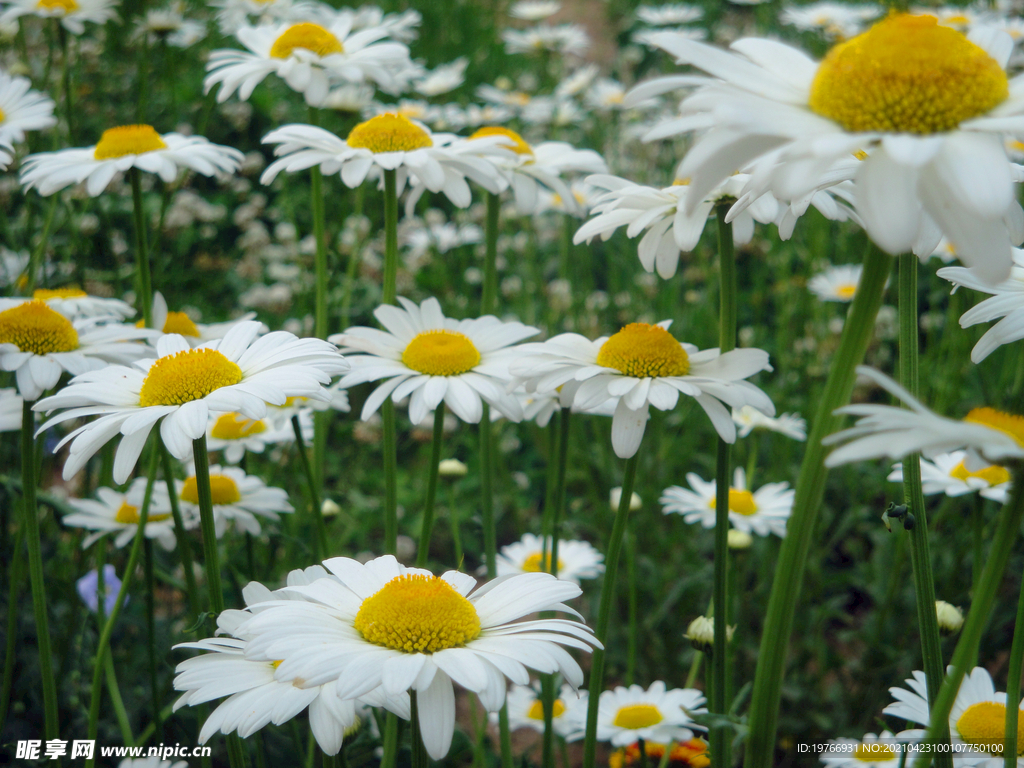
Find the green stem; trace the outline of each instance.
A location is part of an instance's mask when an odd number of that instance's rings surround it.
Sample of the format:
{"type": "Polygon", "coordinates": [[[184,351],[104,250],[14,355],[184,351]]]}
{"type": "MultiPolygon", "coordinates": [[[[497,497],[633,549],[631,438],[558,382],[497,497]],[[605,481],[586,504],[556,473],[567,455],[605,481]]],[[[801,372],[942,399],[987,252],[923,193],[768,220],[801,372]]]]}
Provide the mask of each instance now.
{"type": "Polygon", "coordinates": [[[984,539],[984,498],[977,492],[973,498],[972,513],[972,594],[977,587],[982,567],[984,539]]]}
{"type": "Polygon", "coordinates": [[[821,440],[838,428],[842,418],[832,412],[849,401],[855,378],[855,368],[863,359],[874,330],[874,323],[882,298],[883,289],[891,268],[892,257],[871,245],[865,258],[863,274],[847,318],[820,401],[801,467],[787,536],[782,541],[762,635],[749,714],[750,734],[746,751],[748,768],[769,768],[773,764],[777,718],[788,645],[809,549],[815,530],[827,475],[824,463],[826,452],[821,449],[821,440]]]}
{"type": "MultiPolygon", "coordinates": [[[[393,401],[389,398],[381,407],[383,430],[383,461],[385,477],[385,507],[384,511],[385,543],[385,552],[394,555],[397,550],[397,441],[394,406],[393,401]]],[[[396,171],[384,170],[385,258],[382,292],[382,303],[393,305],[396,301],[397,289],[396,285],[398,257],[397,226],[397,202],[396,171]]]]}
{"type": "Polygon", "coordinates": [[[461,539],[460,522],[460,518],[456,503],[455,482],[453,477],[449,483],[449,525],[451,532],[455,554],[455,558],[456,568],[461,570],[463,563],[463,551],[461,539]]]}
{"type": "MultiPolygon", "coordinates": [[[[313,223],[315,242],[315,334],[317,338],[326,339],[329,333],[328,295],[329,287],[329,278],[327,248],[325,203],[322,173],[318,165],[311,168],[311,196],[313,223]]],[[[327,434],[332,411],[315,411],[313,446],[314,450],[313,473],[318,497],[324,481],[327,434]]],[[[318,521],[318,534],[322,551],[327,557],[326,538],[326,531],[320,531],[321,525],[318,521]]],[[[309,107],[310,121],[313,125],[318,125],[318,112],[314,107],[309,107]]],[[[314,515],[319,519],[319,505],[315,505],[314,515]]]]}
{"type": "Polygon", "coordinates": [[[625,543],[626,552],[628,619],[627,658],[625,681],[626,686],[631,686],[634,682],[637,655],[638,651],[638,592],[636,558],[636,551],[637,547],[635,531],[628,531],[625,543]]]}
{"type": "Polygon", "coordinates": [[[138,168],[132,167],[129,174],[131,182],[133,201],[135,251],[137,270],[137,289],[145,326],[149,328],[153,328],[152,305],[153,293],[147,244],[145,218],[142,195],[140,172],[138,168]]]}
{"type": "Polygon", "coordinates": [[[209,475],[209,463],[206,440],[206,434],[193,441],[193,451],[196,481],[205,559],[205,568],[211,608],[215,615],[219,615],[224,609],[216,532],[209,475]]]}
{"type": "MultiPolygon", "coordinates": [[[[108,650],[104,655],[104,673],[107,689],[122,738],[125,746],[134,746],[135,742],[127,712],[120,692],[112,657],[108,650]]],[[[154,730],[158,727],[159,720],[154,722],[154,730]]]]}
{"type": "Polygon", "coordinates": [[[316,531],[316,548],[315,556],[318,561],[326,558],[330,555],[326,525],[323,517],[320,497],[318,491],[318,486],[307,454],[298,415],[293,415],[291,421],[298,453],[307,481],[309,492],[312,515],[316,531]]]}
{"type": "Polygon", "coordinates": [[[43,568],[36,494],[34,419],[33,403],[26,399],[23,403],[21,438],[21,465],[24,521],[28,552],[29,572],[44,699],[44,732],[47,740],[58,738],[58,707],[56,686],[52,667],[51,646],[48,619],[45,578],[43,568]]]}
{"type": "Polygon", "coordinates": [[[146,584],[146,616],[149,675],[152,711],[157,734],[162,737],[162,724],[160,712],[160,699],[158,686],[154,607],[155,594],[154,555],[152,541],[144,536],[144,530],[141,526],[136,535],[143,536],[144,556],[144,568],[146,584]]]}
{"type": "MultiPolygon", "coordinates": [[[[157,470],[159,452],[154,442],[150,447],[146,486],[142,505],[139,510],[137,529],[123,575],[120,589],[110,614],[107,618],[97,644],[92,683],[87,734],[88,739],[95,740],[97,735],[102,682],[105,668],[104,658],[107,654],[114,626],[127,596],[129,586],[136,567],[142,547],[157,470]]],[[[94,758],[87,761],[86,768],[93,768],[96,762],[94,758]]]]}
{"type": "Polygon", "coordinates": [[[15,537],[9,574],[8,612],[6,628],[6,643],[2,685],[0,692],[0,732],[3,731],[8,713],[14,674],[14,664],[17,650],[18,600],[23,572],[22,546],[24,541],[26,527],[23,525],[18,527],[15,537]]]}
{"type": "MultiPolygon", "coordinates": [[[[602,644],[606,644],[615,594],[615,587],[619,556],[628,517],[635,480],[639,452],[626,461],[620,502],[609,540],[605,562],[605,573],[595,631],[596,637],[602,644]]],[[[604,684],[604,672],[605,652],[603,647],[594,649],[588,688],[589,692],[583,764],[584,768],[594,768],[596,755],[596,738],[598,703],[604,684]]]]}
{"type": "Polygon", "coordinates": [[[384,194],[385,233],[385,256],[383,280],[382,301],[386,304],[394,304],[397,296],[398,238],[397,226],[398,216],[398,207],[396,177],[396,170],[384,170],[385,187],[384,194]]]}
{"type": "Polygon", "coordinates": [[[62,25],[58,23],[57,27],[62,53],[62,78],[66,109],[66,117],[68,129],[68,146],[75,146],[74,114],[73,97],[71,86],[70,61],[68,38],[67,32],[62,25]]]}
{"type": "Polygon", "coordinates": [[[430,545],[431,534],[434,521],[434,513],[438,476],[438,469],[441,458],[445,405],[443,401],[435,408],[434,417],[431,458],[426,496],[425,500],[420,537],[417,551],[416,566],[422,568],[426,566],[430,545]]]}
{"type": "Polygon", "coordinates": [[[398,718],[395,713],[388,711],[385,717],[385,723],[383,735],[383,752],[380,764],[382,768],[394,768],[396,762],[398,746],[398,718]]]}
{"type": "Polygon", "coordinates": [[[410,724],[411,732],[410,736],[411,762],[412,768],[426,768],[429,764],[429,757],[426,752],[421,734],[418,713],[418,701],[417,692],[414,690],[410,692],[410,724]]]}
{"type": "Polygon", "coordinates": [[[1008,669],[1006,716],[1004,750],[1004,768],[1016,768],[1018,748],[1017,743],[1019,711],[1022,665],[1024,661],[1024,582],[1022,582],[1018,603],[1008,669]]]}
{"type": "Polygon", "coordinates": [[[501,761],[502,768],[513,768],[514,763],[513,759],[508,712],[507,700],[499,711],[499,734],[501,761]]]}
{"type": "Polygon", "coordinates": [[[40,267],[51,233],[59,196],[55,193],[50,199],[45,218],[41,236],[38,244],[31,254],[30,263],[28,270],[26,289],[27,294],[31,295],[35,289],[37,276],[40,272],[40,267]]]}
{"type": "Polygon", "coordinates": [[[493,483],[493,467],[492,426],[489,404],[485,402],[479,427],[480,459],[481,507],[487,576],[490,580],[496,577],[496,526],[494,512],[493,483]]]}
{"type": "Polygon", "coordinates": [[[497,295],[497,276],[496,269],[498,232],[499,228],[500,196],[494,193],[488,193],[486,200],[485,240],[486,244],[481,304],[481,315],[491,314],[495,311],[497,295]]]}
{"type": "Polygon", "coordinates": [[[165,480],[175,528],[176,541],[185,577],[186,590],[190,608],[192,621],[197,619],[201,610],[198,588],[194,572],[191,546],[180,509],[178,493],[175,485],[170,456],[158,433],[157,438],[162,468],[165,480]]]}
{"type": "MultiPolygon", "coordinates": [[[[923,659],[927,683],[929,705],[934,704],[943,676],[944,667],[936,611],[935,592],[928,538],[927,517],[921,482],[920,453],[913,453],[902,458],[904,500],[915,517],[915,523],[909,532],[911,540],[911,557],[914,580],[923,659]]],[[[919,396],[918,313],[917,280],[918,260],[914,254],[899,255],[899,382],[915,396],[919,396]]],[[[952,768],[952,754],[947,751],[936,753],[936,768],[952,768]]],[[[945,742],[949,736],[941,732],[939,737],[945,742]]]]}
{"type": "Polygon", "coordinates": [[[932,758],[925,745],[938,744],[939,735],[948,727],[948,717],[968,666],[976,657],[982,634],[988,621],[998,588],[1001,582],[1024,515],[1024,470],[1019,465],[1014,472],[1012,495],[1008,504],[1001,509],[989,556],[986,561],[958,642],[950,663],[951,669],[944,679],[937,698],[931,709],[929,722],[936,724],[929,728],[922,743],[922,751],[913,763],[913,768],[925,768],[932,758]]]}

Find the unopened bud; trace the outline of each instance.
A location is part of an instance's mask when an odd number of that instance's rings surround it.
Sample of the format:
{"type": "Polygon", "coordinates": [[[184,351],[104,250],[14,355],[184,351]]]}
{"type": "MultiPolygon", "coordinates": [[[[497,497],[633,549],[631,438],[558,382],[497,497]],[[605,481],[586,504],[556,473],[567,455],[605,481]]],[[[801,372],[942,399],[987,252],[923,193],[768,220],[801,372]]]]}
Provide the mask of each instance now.
{"type": "Polygon", "coordinates": [[[728,548],[735,550],[744,550],[750,547],[753,542],[753,537],[747,532],[736,529],[730,529],[728,532],[728,548]]]}
{"type": "MultiPolygon", "coordinates": [[[[699,616],[690,623],[684,637],[690,640],[695,650],[710,654],[713,648],[714,640],[714,619],[704,616],[699,616]]],[[[727,641],[731,641],[736,627],[727,627],[726,637],[727,641]]]]}
{"type": "MultiPolygon", "coordinates": [[[[621,501],[622,491],[622,487],[617,487],[610,490],[610,505],[613,512],[617,512],[621,501]]],[[[642,500],[635,492],[631,494],[629,510],[634,511],[640,510],[642,506],[642,500]]]]}
{"type": "Polygon", "coordinates": [[[335,516],[341,512],[340,506],[335,502],[329,498],[325,498],[321,505],[321,512],[322,516],[327,517],[335,516]]]}
{"type": "Polygon", "coordinates": [[[936,610],[937,620],[940,631],[945,635],[951,635],[957,633],[961,628],[964,622],[964,617],[962,611],[957,607],[945,601],[936,600],[936,610]]]}
{"type": "Polygon", "coordinates": [[[468,472],[468,468],[466,464],[455,458],[440,460],[438,467],[439,475],[443,477],[451,477],[453,478],[465,476],[468,472]]]}

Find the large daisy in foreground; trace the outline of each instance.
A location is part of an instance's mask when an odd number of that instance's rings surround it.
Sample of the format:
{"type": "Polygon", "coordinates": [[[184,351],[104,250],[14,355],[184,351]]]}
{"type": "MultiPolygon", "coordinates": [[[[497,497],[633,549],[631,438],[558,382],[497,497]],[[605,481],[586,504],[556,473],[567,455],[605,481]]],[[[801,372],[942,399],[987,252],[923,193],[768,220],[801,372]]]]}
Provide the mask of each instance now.
{"type": "Polygon", "coordinates": [[[770,190],[785,201],[800,198],[818,185],[819,180],[833,164],[859,152],[864,159],[854,173],[856,207],[872,240],[891,254],[913,251],[929,256],[943,234],[956,244],[959,256],[990,284],[1005,278],[1010,270],[1010,243],[1024,240],[1024,214],[1014,197],[1011,166],[1003,145],[1005,134],[1024,138],[1024,93],[1017,78],[1010,82],[1005,69],[1014,43],[1003,31],[978,28],[968,37],[927,15],[894,14],[877,23],[868,31],[834,47],[820,63],[777,41],[747,37],[732,44],[733,54],[673,33],[652,34],[651,41],[684,63],[703,69],[718,80],[699,88],[682,102],[678,132],[706,129],[680,165],[679,176],[692,178],[694,195],[686,205],[693,212],[706,194],[737,169],[759,161],[769,163],[770,190]]]}
{"type": "Polygon", "coordinates": [[[318,339],[300,339],[289,333],[279,331],[257,338],[261,323],[244,321],[230,330],[224,338],[194,349],[178,334],[164,335],[156,344],[157,359],[137,362],[134,367],[112,366],[77,377],[59,393],[36,404],[35,409],[48,413],[63,408],[64,412],[50,419],[42,429],[73,419],[96,415],[100,417],[68,434],[57,447],[72,441],[64,469],[65,480],[77,473],[104,444],[119,434],[123,435],[115,457],[113,478],[123,484],[134,467],[152,428],[160,422],[160,434],[169,451],[180,460],[191,457],[193,441],[205,435],[210,411],[239,412],[250,419],[260,419],[267,415],[267,402],[283,404],[289,396],[326,397],[322,385],[348,368],[334,346],[318,339]]]}
{"type": "Polygon", "coordinates": [[[529,683],[528,667],[542,673],[559,673],[575,688],[584,680],[581,668],[562,646],[588,651],[599,643],[583,623],[561,619],[518,620],[543,610],[576,613],[562,603],[581,594],[579,586],[542,573],[526,574],[495,580],[477,589],[476,579],[453,570],[438,577],[426,570],[407,568],[388,555],[363,564],[347,558],[332,558],[323,564],[336,578],[319,579],[308,586],[292,588],[306,600],[271,604],[239,628],[253,635],[247,653],[281,661],[274,678],[285,682],[300,679],[307,688],[337,680],[337,695],[343,699],[354,698],[379,688],[389,697],[411,690],[417,694],[420,732],[429,756],[441,760],[449,751],[455,724],[454,682],[475,693],[488,711],[497,711],[505,701],[505,676],[522,686],[529,683]]]}

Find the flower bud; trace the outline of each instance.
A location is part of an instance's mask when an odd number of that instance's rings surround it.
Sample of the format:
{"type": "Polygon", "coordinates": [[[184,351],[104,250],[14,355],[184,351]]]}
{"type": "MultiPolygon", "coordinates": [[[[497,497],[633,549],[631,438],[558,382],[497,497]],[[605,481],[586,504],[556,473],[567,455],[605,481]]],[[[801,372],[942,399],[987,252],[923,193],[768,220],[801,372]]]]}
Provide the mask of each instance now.
{"type": "Polygon", "coordinates": [[[735,550],[744,550],[750,547],[753,542],[753,537],[747,532],[736,529],[730,529],[728,532],[728,548],[735,550]]]}
{"type": "Polygon", "coordinates": [[[964,622],[964,617],[962,611],[957,607],[945,601],[937,600],[936,605],[937,622],[941,633],[945,635],[949,635],[956,634],[961,628],[964,622]]]}
{"type": "MultiPolygon", "coordinates": [[[[611,489],[609,498],[611,510],[616,513],[621,502],[622,488],[617,486],[616,488],[611,489]]],[[[634,492],[631,496],[629,510],[634,511],[640,510],[642,506],[642,501],[638,494],[634,492]]]]}
{"type": "Polygon", "coordinates": [[[468,469],[467,465],[455,458],[440,460],[438,467],[439,476],[448,477],[455,478],[464,476],[468,473],[468,469]]]}

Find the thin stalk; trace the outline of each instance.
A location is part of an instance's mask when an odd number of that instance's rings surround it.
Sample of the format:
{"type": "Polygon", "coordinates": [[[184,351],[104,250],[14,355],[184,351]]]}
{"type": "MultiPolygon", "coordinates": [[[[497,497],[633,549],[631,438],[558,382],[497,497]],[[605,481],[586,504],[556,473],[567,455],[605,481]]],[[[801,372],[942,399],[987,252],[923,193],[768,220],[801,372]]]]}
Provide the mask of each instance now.
{"type": "Polygon", "coordinates": [[[855,378],[855,367],[862,361],[872,336],[885,282],[891,269],[892,257],[872,245],[866,254],[861,281],[851,306],[830,370],[807,444],[796,488],[796,496],[787,534],[781,546],[761,640],[749,714],[750,734],[746,750],[747,768],[769,768],[773,763],[777,717],[788,645],[809,549],[815,530],[827,475],[824,463],[826,452],[821,449],[821,440],[836,430],[842,420],[832,412],[849,401],[855,378]]]}
{"type": "Polygon", "coordinates": [[[596,755],[596,738],[598,701],[603,690],[605,653],[604,648],[607,638],[615,592],[615,587],[619,556],[626,527],[635,480],[639,453],[626,460],[622,489],[622,494],[610,537],[605,562],[605,570],[595,634],[602,647],[594,649],[588,687],[589,693],[583,763],[584,768],[594,768],[596,755]]]}
{"type": "Polygon", "coordinates": [[[75,146],[74,114],[73,97],[71,86],[70,59],[69,52],[68,35],[62,24],[57,24],[57,29],[62,52],[62,81],[65,98],[66,118],[68,129],[69,146],[75,146]]]}
{"type": "Polygon", "coordinates": [[[416,566],[421,568],[425,567],[429,553],[431,534],[434,521],[434,513],[438,476],[438,469],[441,458],[445,405],[443,401],[435,408],[434,417],[431,458],[428,478],[428,482],[421,527],[421,531],[417,551],[416,566]]]}
{"type": "Polygon", "coordinates": [[[398,746],[398,730],[399,726],[397,714],[387,711],[385,718],[385,723],[383,735],[383,752],[380,764],[382,768],[395,768],[398,746]]]}
{"type": "Polygon", "coordinates": [[[0,733],[4,728],[9,707],[11,690],[13,685],[14,667],[17,646],[18,600],[23,572],[23,564],[25,559],[22,555],[22,546],[24,539],[25,525],[19,526],[15,537],[9,574],[8,609],[6,629],[6,642],[2,686],[0,690],[0,733]]]}
{"type": "Polygon", "coordinates": [[[205,435],[193,441],[193,451],[197,491],[205,558],[205,567],[211,607],[214,614],[219,615],[224,609],[218,551],[209,474],[209,462],[205,435]]]}
{"type": "MultiPolygon", "coordinates": [[[[912,453],[902,459],[904,500],[917,520],[910,531],[912,561],[922,653],[927,683],[929,706],[934,703],[942,682],[944,666],[937,620],[934,582],[928,538],[927,517],[921,482],[920,454],[912,453]]],[[[899,382],[916,397],[919,393],[918,314],[917,279],[918,261],[914,254],[904,254],[899,257],[899,382]]],[[[936,754],[936,768],[952,768],[952,754],[946,750],[936,754]]],[[[949,736],[940,732],[939,737],[945,743],[949,736]]]]}
{"type": "Polygon", "coordinates": [[[513,764],[513,756],[512,751],[507,701],[499,711],[499,734],[501,761],[502,768],[512,768],[513,764]]]}
{"type": "MultiPolygon", "coordinates": [[[[311,171],[311,200],[315,247],[315,334],[317,338],[326,339],[329,333],[328,293],[329,289],[329,277],[327,247],[325,201],[323,189],[323,177],[319,166],[312,166],[311,171]]],[[[324,480],[327,434],[331,414],[330,410],[314,412],[313,461],[313,478],[315,478],[316,496],[320,495],[324,480]]],[[[322,524],[319,504],[314,501],[314,515],[317,520],[317,534],[323,557],[327,557],[326,530],[322,524]]],[[[309,107],[310,124],[318,125],[318,109],[309,107]]]]}
{"type": "MultiPolygon", "coordinates": [[[[386,553],[395,554],[397,550],[397,441],[394,406],[390,396],[381,408],[383,431],[383,460],[385,479],[385,506],[384,511],[385,543],[384,548],[386,553]]],[[[396,284],[398,257],[397,222],[398,209],[396,175],[395,170],[384,170],[385,258],[382,292],[382,302],[390,305],[396,302],[397,288],[396,284]]]]}
{"type": "MultiPolygon", "coordinates": [[[[159,452],[154,442],[150,447],[150,451],[146,486],[142,504],[139,510],[139,518],[137,530],[123,575],[121,586],[110,614],[107,618],[97,644],[92,682],[87,735],[88,739],[95,740],[97,735],[102,682],[105,668],[104,658],[107,654],[114,626],[125,601],[130,583],[135,570],[142,547],[157,469],[159,452]]],[[[92,758],[86,762],[86,768],[93,768],[96,759],[92,758]]]]}
{"type": "Polygon", "coordinates": [[[309,491],[311,510],[316,532],[315,547],[314,555],[318,561],[330,556],[327,531],[322,512],[321,502],[316,479],[306,451],[298,415],[293,415],[291,421],[298,453],[307,481],[309,491]]]}
{"type": "Polygon", "coordinates": [[[28,269],[26,288],[27,294],[31,295],[35,289],[36,277],[40,272],[40,265],[49,241],[58,202],[59,196],[55,194],[50,197],[39,243],[32,252],[28,269]]]}
{"type": "Polygon", "coordinates": [[[463,562],[463,551],[461,539],[460,523],[460,519],[457,507],[454,477],[449,483],[449,525],[454,545],[456,569],[461,570],[463,562]]]}
{"type": "MultiPolygon", "coordinates": [[[[109,651],[104,655],[103,667],[106,685],[119,729],[125,746],[134,746],[135,742],[127,712],[120,692],[112,657],[109,651]]],[[[158,727],[157,723],[163,721],[154,721],[154,728],[158,727]]]]}
{"type": "Polygon", "coordinates": [[[191,546],[180,509],[178,494],[174,481],[174,477],[169,454],[158,433],[157,437],[162,467],[173,517],[178,551],[180,556],[185,579],[186,589],[192,620],[196,620],[201,610],[201,603],[194,572],[191,546]]]}
{"type": "Polygon", "coordinates": [[[129,172],[131,183],[133,199],[134,234],[136,263],[137,267],[137,289],[145,326],[150,329],[153,325],[152,306],[153,293],[147,244],[146,228],[141,187],[140,170],[134,167],[129,172]]]}
{"type": "Polygon", "coordinates": [[[628,531],[626,538],[627,594],[628,610],[628,627],[627,662],[625,680],[626,686],[631,686],[634,682],[639,636],[638,619],[638,593],[636,555],[636,531],[628,531]]]}
{"type": "Polygon", "coordinates": [[[429,758],[426,752],[421,733],[418,714],[418,702],[417,692],[414,690],[410,692],[410,722],[411,732],[410,736],[411,758],[412,768],[426,768],[429,764],[429,758]]]}
{"type": "Polygon", "coordinates": [[[1000,512],[989,556],[986,561],[967,616],[950,663],[951,668],[944,680],[935,703],[931,707],[929,722],[941,725],[929,727],[922,742],[922,750],[913,763],[913,768],[925,768],[931,759],[931,753],[926,745],[937,744],[939,735],[948,725],[948,717],[967,668],[976,657],[982,634],[989,618],[998,588],[1001,582],[1024,515],[1024,469],[1017,465],[1014,472],[1012,496],[1000,512]]]}
{"type": "Polygon", "coordinates": [[[155,595],[154,555],[152,541],[144,536],[144,530],[141,526],[136,535],[143,536],[144,556],[144,568],[146,584],[146,603],[147,650],[152,712],[157,734],[162,738],[162,722],[160,712],[160,698],[158,686],[154,607],[155,595]]]}
{"type": "Polygon", "coordinates": [[[499,228],[500,196],[494,193],[488,193],[486,200],[486,213],[485,236],[486,243],[481,305],[481,315],[491,314],[495,310],[497,295],[497,276],[496,269],[498,232],[499,228]]]}
{"type": "MultiPolygon", "coordinates": [[[[714,562],[713,621],[714,627],[713,650],[711,660],[712,676],[710,712],[726,714],[728,710],[727,689],[728,646],[727,641],[729,557],[728,539],[729,519],[729,493],[731,482],[731,445],[719,437],[717,443],[716,486],[716,521],[714,533],[714,562]]],[[[724,220],[732,201],[721,201],[716,207],[720,278],[719,349],[724,354],[735,349],[737,327],[737,287],[736,264],[732,226],[724,220]]],[[[729,731],[721,726],[710,731],[710,748],[713,768],[725,768],[731,764],[731,741],[729,731]]]]}
{"type": "Polygon", "coordinates": [[[1024,582],[1022,582],[1018,602],[1008,669],[1004,752],[1004,768],[1016,768],[1018,748],[1017,744],[1019,711],[1022,665],[1024,661],[1024,582]]]}
{"type": "Polygon", "coordinates": [[[490,408],[488,403],[484,402],[482,416],[479,426],[481,494],[481,506],[486,567],[488,579],[496,578],[496,526],[494,512],[493,483],[493,466],[492,425],[490,417],[490,408]]]}
{"type": "Polygon", "coordinates": [[[972,595],[976,588],[980,577],[982,566],[984,539],[984,498],[977,492],[973,498],[972,511],[972,595]]]}
{"type": "Polygon", "coordinates": [[[33,402],[25,400],[23,404],[21,435],[21,468],[25,535],[28,547],[29,572],[43,690],[44,706],[44,732],[47,740],[56,739],[58,735],[58,712],[57,693],[52,664],[45,581],[43,569],[36,494],[34,420],[33,402]]]}
{"type": "Polygon", "coordinates": [[[382,301],[386,304],[394,304],[396,300],[397,290],[398,244],[397,232],[398,208],[396,177],[396,170],[384,170],[385,187],[384,194],[385,233],[385,258],[383,280],[382,301]]]}

